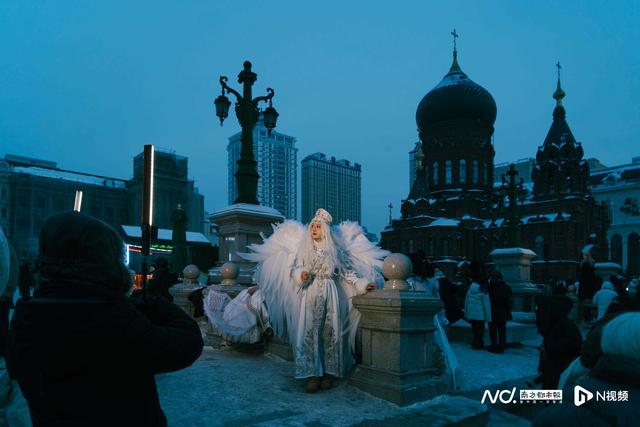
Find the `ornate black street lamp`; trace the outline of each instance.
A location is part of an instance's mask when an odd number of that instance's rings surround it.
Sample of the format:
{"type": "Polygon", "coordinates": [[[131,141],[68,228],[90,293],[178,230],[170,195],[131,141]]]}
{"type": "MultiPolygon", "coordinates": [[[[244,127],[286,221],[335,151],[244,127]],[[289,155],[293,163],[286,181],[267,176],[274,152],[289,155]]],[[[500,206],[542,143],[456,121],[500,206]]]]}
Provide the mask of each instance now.
{"type": "Polygon", "coordinates": [[[507,172],[508,180],[503,173],[502,178],[502,184],[499,190],[499,195],[503,201],[506,195],[509,201],[508,208],[508,214],[506,219],[507,225],[507,244],[511,247],[517,246],[520,242],[520,237],[519,228],[521,221],[517,214],[516,208],[518,201],[522,202],[526,197],[527,191],[524,187],[524,180],[521,178],[519,183],[515,180],[519,174],[515,167],[512,163],[507,172]]]}
{"type": "Polygon", "coordinates": [[[252,98],[252,86],[257,78],[257,74],[251,71],[252,63],[245,60],[243,69],[238,76],[238,83],[243,84],[243,94],[241,95],[235,90],[226,84],[228,79],[225,75],[220,77],[220,83],[222,87],[222,94],[215,99],[216,116],[219,117],[221,125],[228,114],[231,103],[224,93],[232,93],[236,98],[235,111],[242,130],[240,159],[237,161],[238,169],[235,175],[238,189],[238,196],[234,203],[259,204],[257,197],[257,186],[259,175],[253,153],[253,130],[259,119],[260,111],[258,104],[263,101],[269,103],[268,107],[262,112],[265,126],[270,134],[276,126],[278,114],[271,104],[274,93],[272,88],[267,89],[268,95],[252,98]]]}

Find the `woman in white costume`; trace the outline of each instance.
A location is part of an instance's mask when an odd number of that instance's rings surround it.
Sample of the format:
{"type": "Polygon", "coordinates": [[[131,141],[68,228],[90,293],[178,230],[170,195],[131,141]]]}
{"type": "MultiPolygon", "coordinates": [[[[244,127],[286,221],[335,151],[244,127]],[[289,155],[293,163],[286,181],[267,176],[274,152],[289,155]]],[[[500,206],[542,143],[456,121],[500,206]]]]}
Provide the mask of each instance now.
{"type": "Polygon", "coordinates": [[[354,223],[342,223],[334,230],[331,225],[332,217],[326,210],[320,208],[306,229],[298,222],[286,221],[274,228],[274,233],[260,245],[251,245],[252,254],[242,254],[247,259],[257,262],[256,281],[266,304],[274,331],[281,336],[287,331],[294,353],[296,367],[295,378],[307,379],[306,391],[311,393],[331,387],[330,376],[343,377],[354,362],[352,355],[359,314],[351,305],[351,298],[384,284],[380,274],[381,260],[388,253],[367,240],[360,226],[354,223]]]}

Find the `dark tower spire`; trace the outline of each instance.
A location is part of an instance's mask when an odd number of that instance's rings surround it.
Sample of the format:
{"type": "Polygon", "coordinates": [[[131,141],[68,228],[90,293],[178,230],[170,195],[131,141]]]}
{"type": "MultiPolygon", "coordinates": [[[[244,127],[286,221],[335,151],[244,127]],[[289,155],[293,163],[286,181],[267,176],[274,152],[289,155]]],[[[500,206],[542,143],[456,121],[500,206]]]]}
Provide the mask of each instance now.
{"type": "Polygon", "coordinates": [[[553,97],[556,101],[556,106],[558,107],[562,107],[562,100],[566,95],[564,91],[563,91],[561,87],[560,74],[561,66],[559,60],[556,64],[558,77],[557,78],[557,87],[553,95],[553,97]]]}
{"type": "Polygon", "coordinates": [[[459,36],[459,35],[454,28],[451,34],[453,37],[453,42],[454,46],[453,51],[453,60],[449,73],[458,72],[462,72],[457,60],[457,45],[456,40],[459,36]]]}
{"type": "Polygon", "coordinates": [[[566,120],[566,111],[561,102],[566,95],[561,86],[560,75],[561,65],[557,61],[557,87],[553,95],[556,105],[553,111],[553,121],[543,144],[539,146],[536,158],[536,164],[532,173],[532,179],[534,183],[534,199],[552,198],[562,193],[582,194],[587,192],[589,169],[587,162],[583,158],[583,149],[574,137],[566,120]]]}

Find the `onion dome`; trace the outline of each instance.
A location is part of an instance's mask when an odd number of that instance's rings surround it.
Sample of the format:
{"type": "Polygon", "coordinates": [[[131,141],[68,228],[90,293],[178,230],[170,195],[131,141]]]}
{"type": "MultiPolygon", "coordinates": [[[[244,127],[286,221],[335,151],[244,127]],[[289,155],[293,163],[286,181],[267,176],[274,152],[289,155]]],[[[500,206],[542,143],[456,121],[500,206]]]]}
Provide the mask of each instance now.
{"type": "Polygon", "coordinates": [[[461,119],[469,119],[482,121],[493,127],[497,110],[495,100],[486,89],[472,81],[461,69],[457,60],[457,49],[454,48],[453,57],[453,62],[449,71],[438,85],[425,95],[419,104],[416,113],[416,120],[419,129],[424,130],[431,124],[443,121],[461,119]]]}

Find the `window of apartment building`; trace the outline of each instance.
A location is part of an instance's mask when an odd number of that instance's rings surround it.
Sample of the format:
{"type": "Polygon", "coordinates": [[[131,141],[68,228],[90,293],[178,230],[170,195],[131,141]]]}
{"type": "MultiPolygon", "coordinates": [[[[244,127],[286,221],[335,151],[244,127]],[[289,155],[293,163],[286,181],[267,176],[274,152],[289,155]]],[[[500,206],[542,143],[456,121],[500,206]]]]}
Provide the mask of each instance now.
{"type": "Polygon", "coordinates": [[[445,163],[445,183],[448,184],[452,184],[452,164],[451,160],[447,160],[445,163]]]}
{"type": "Polygon", "coordinates": [[[40,209],[44,209],[47,207],[46,204],[46,199],[45,195],[41,194],[38,194],[36,197],[36,208],[40,209]]]}
{"type": "Polygon", "coordinates": [[[61,197],[57,197],[54,202],[55,212],[65,211],[65,206],[64,199],[61,197]]]}
{"type": "Polygon", "coordinates": [[[23,190],[25,191],[18,191],[17,193],[18,205],[21,207],[27,207],[29,204],[29,199],[30,195],[28,190],[23,190]]]}
{"type": "Polygon", "coordinates": [[[478,182],[478,162],[477,160],[473,160],[472,167],[473,167],[472,176],[472,182],[473,184],[477,184],[478,182]]]}
{"type": "Polygon", "coordinates": [[[28,218],[24,217],[18,217],[16,221],[17,229],[19,232],[23,233],[27,233],[29,230],[30,225],[29,220],[28,218]]]}
{"type": "Polygon", "coordinates": [[[432,166],[432,176],[433,184],[436,185],[438,184],[438,163],[436,162],[434,162],[432,166]]]}
{"type": "Polygon", "coordinates": [[[89,204],[89,214],[96,217],[99,215],[99,211],[97,202],[93,201],[92,200],[89,204]]]}
{"type": "Polygon", "coordinates": [[[461,159],[459,165],[459,177],[461,185],[466,183],[466,161],[463,159],[461,159]]]}

